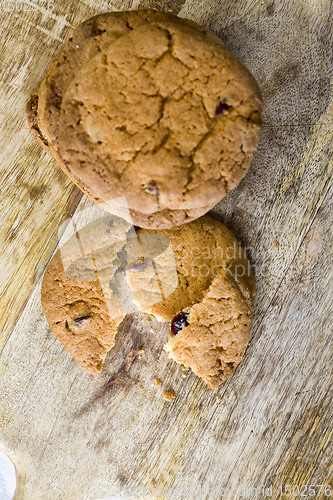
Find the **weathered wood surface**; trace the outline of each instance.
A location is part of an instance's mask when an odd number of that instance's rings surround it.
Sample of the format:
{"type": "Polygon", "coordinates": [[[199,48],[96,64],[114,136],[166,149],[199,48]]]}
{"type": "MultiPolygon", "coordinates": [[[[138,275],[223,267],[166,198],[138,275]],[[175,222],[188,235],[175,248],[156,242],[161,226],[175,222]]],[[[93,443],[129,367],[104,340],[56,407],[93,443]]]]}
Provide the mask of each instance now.
{"type": "MultiPolygon", "coordinates": [[[[37,12],[1,12],[0,86],[1,232],[0,448],[8,453],[17,467],[18,485],[15,499],[36,500],[96,500],[123,493],[126,499],[140,487],[152,488],[144,498],[204,499],[240,498],[245,487],[249,498],[266,498],[252,488],[272,487],[272,498],[280,498],[279,485],[332,485],[332,329],[333,317],[332,280],[333,241],[332,218],[333,70],[332,1],[238,0],[187,1],[140,0],[92,2],[86,1],[55,2],[52,13],[39,2],[37,12]],[[24,104],[64,40],[81,21],[99,12],[149,6],[172,11],[212,29],[255,75],[262,89],[265,105],[263,134],[251,168],[239,187],[212,211],[229,226],[248,250],[258,286],[251,343],[233,378],[212,392],[191,373],[184,372],[161,351],[167,336],[167,326],[149,322],[139,314],[128,316],[121,327],[115,348],[109,353],[103,372],[94,378],[84,371],[59,344],[47,325],[40,305],[40,278],[57,244],[58,227],[70,215],[92,204],[65,177],[55,163],[43,153],[28,130],[24,120],[24,104]],[[169,403],[162,398],[163,389],[173,389],[177,397],[169,403]],[[153,383],[157,377],[163,382],[159,389],[153,383]],[[133,357],[141,347],[145,350],[141,357],[133,357]],[[120,382],[111,383],[117,375],[120,382]]],[[[326,500],[325,489],[315,488],[315,498],[326,500]]],[[[298,498],[297,489],[287,498],[298,498]]]]}

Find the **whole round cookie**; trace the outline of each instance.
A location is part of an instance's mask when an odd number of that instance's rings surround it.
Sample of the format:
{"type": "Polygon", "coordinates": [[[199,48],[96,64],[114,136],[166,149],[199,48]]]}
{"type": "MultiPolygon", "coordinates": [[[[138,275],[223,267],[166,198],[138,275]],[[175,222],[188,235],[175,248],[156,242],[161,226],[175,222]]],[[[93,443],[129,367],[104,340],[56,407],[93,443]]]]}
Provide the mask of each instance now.
{"type": "Polygon", "coordinates": [[[120,303],[114,285],[114,275],[121,264],[118,255],[126,244],[126,236],[131,227],[125,220],[110,215],[86,226],[69,239],[53,256],[46,269],[42,282],[41,299],[44,314],[52,330],[58,339],[73,357],[92,374],[96,374],[102,369],[103,361],[108,351],[113,347],[118,326],[126,314],[120,303]]]}
{"type": "Polygon", "coordinates": [[[171,321],[171,329],[168,342],[164,348],[169,351],[170,357],[190,368],[212,388],[217,387],[230,376],[241,360],[250,338],[253,309],[251,296],[255,295],[255,284],[253,274],[243,249],[234,236],[222,223],[207,215],[197,220],[169,230],[155,231],[141,229],[137,232],[145,262],[141,266],[135,265],[127,270],[127,279],[133,290],[134,301],[143,312],[153,314],[159,321],[171,321]],[[157,286],[153,286],[151,267],[154,267],[157,286]],[[173,255],[166,250],[168,243],[161,238],[170,242],[173,255]],[[157,302],[158,290],[164,298],[157,302]],[[176,269],[176,280],[173,276],[176,269]]]}
{"type": "Polygon", "coordinates": [[[31,95],[26,107],[27,120],[30,128],[39,143],[57,162],[64,171],[78,187],[96,201],[103,204],[101,200],[89,192],[89,185],[79,182],[60,157],[58,145],[58,133],[61,104],[64,92],[77,73],[89,60],[107,47],[117,39],[142,24],[154,21],[165,21],[189,26],[202,32],[207,37],[218,43],[222,44],[219,38],[199,25],[193,22],[168,13],[148,9],[146,10],[112,12],[98,15],[91,18],[76,27],[71,37],[54,60],[41,82],[31,95]]]}
{"type": "Polygon", "coordinates": [[[117,40],[87,63],[78,73],[63,96],[59,127],[59,148],[61,156],[68,168],[79,181],[89,186],[89,191],[106,203],[116,197],[124,196],[131,210],[134,225],[142,225],[142,214],[149,220],[150,227],[154,227],[155,216],[159,228],[172,226],[199,217],[219,201],[241,181],[249,166],[258,142],[261,126],[261,102],[259,89],[254,79],[242,63],[236,60],[223,45],[215,43],[197,30],[187,27],[164,22],[143,24],[117,40]],[[174,221],[173,213],[178,214],[174,221]]]}

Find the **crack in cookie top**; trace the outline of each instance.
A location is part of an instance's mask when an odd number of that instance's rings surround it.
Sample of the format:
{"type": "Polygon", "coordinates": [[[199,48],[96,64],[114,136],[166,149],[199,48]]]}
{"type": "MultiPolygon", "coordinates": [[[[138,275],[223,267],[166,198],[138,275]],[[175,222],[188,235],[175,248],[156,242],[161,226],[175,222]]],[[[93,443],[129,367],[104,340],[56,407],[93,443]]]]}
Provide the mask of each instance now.
{"type": "Polygon", "coordinates": [[[223,44],[214,43],[198,31],[185,27],[161,22],[141,26],[124,35],[95,57],[82,68],[67,89],[62,102],[59,129],[59,146],[61,155],[69,170],[89,188],[92,194],[106,201],[119,196],[125,196],[130,208],[146,215],[171,210],[193,210],[216,203],[238,184],[247,171],[259,138],[261,105],[260,92],[255,81],[246,68],[230,54],[223,44]]]}
{"type": "Polygon", "coordinates": [[[105,49],[117,39],[143,24],[158,21],[170,22],[174,24],[182,24],[202,31],[206,37],[213,39],[217,43],[223,44],[217,37],[199,25],[189,20],[181,18],[172,14],[151,9],[136,10],[104,13],[93,17],[85,21],[76,27],[71,37],[64,45],[54,60],[36,91],[32,95],[27,107],[29,126],[34,130],[38,126],[40,139],[48,146],[50,145],[54,153],[58,152],[58,128],[62,98],[68,86],[81,68],[92,58],[105,49]]]}

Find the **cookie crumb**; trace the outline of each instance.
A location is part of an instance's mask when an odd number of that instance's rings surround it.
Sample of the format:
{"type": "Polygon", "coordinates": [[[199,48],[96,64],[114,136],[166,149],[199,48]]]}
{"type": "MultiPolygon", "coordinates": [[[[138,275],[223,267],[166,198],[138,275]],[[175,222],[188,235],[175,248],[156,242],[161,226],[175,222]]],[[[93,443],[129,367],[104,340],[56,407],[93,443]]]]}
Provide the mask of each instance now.
{"type": "Polygon", "coordinates": [[[156,379],[154,383],[156,387],[160,387],[162,384],[162,382],[158,379],[156,379]]]}
{"type": "Polygon", "coordinates": [[[175,394],[173,390],[166,391],[166,389],[163,394],[164,399],[168,401],[169,401],[174,398],[175,398],[175,394]]]}
{"type": "Polygon", "coordinates": [[[277,242],[274,243],[274,248],[277,249],[279,248],[279,243],[277,242]]]}
{"type": "Polygon", "coordinates": [[[145,390],[144,389],[143,387],[139,387],[141,388],[139,389],[141,393],[145,390]]]}

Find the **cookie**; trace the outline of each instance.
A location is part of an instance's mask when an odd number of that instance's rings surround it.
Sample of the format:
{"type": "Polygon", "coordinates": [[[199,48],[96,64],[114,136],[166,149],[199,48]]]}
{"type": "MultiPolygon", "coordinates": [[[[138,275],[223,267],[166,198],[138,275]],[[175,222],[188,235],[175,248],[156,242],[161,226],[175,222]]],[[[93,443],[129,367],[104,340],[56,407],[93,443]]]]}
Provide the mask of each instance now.
{"type": "Polygon", "coordinates": [[[42,307],[46,318],[52,330],[58,339],[73,357],[92,374],[96,374],[102,369],[103,361],[108,351],[113,347],[118,326],[126,314],[120,303],[115,286],[114,274],[121,265],[119,254],[126,245],[126,237],[131,227],[126,221],[114,216],[109,216],[88,225],[79,231],[66,242],[55,254],[48,265],[43,278],[41,294],[42,307]]]}
{"type": "Polygon", "coordinates": [[[134,300],[142,311],[153,315],[160,321],[171,321],[171,328],[168,342],[165,347],[171,357],[178,362],[190,368],[212,388],[217,387],[230,376],[241,360],[250,337],[253,309],[251,297],[255,294],[255,284],[253,274],[243,249],[234,236],[222,223],[208,216],[175,228],[156,232],[140,229],[137,233],[140,242],[145,263],[154,265],[156,282],[160,284],[161,301],[154,302],[156,295],[152,294],[150,303],[148,299],[153,279],[136,281],[137,269],[127,269],[127,280],[134,290],[134,300]],[[165,249],[166,241],[163,249],[156,237],[169,239],[175,261],[165,249]],[[163,276],[171,276],[176,267],[177,279],[169,283],[169,290],[163,285],[163,276]]]}
{"type": "MultiPolygon", "coordinates": [[[[51,65],[41,83],[33,92],[26,106],[27,121],[32,132],[39,143],[57,162],[62,169],[81,190],[87,194],[95,201],[103,205],[103,201],[89,191],[89,186],[78,180],[68,168],[59,155],[58,140],[58,134],[60,110],[63,94],[79,70],[94,56],[107,47],[118,38],[144,23],[148,23],[154,20],[165,21],[187,25],[201,31],[209,38],[222,45],[220,39],[210,32],[193,22],[168,13],[148,9],[148,10],[113,12],[98,15],[85,21],[76,28],[71,37],[64,46],[51,65]]],[[[150,226],[149,219],[145,225],[150,226]]],[[[142,215],[143,221],[147,218],[142,215]]]]}
{"type": "Polygon", "coordinates": [[[105,202],[119,196],[125,196],[131,210],[134,224],[142,223],[142,219],[136,220],[135,213],[142,214],[150,219],[150,227],[154,227],[155,213],[160,228],[173,226],[200,216],[213,206],[240,182],[248,168],[259,139],[261,102],[257,84],[245,67],[231,55],[223,45],[214,43],[198,30],[165,22],[142,25],[121,37],[85,65],[70,84],[62,99],[58,139],[60,154],[73,175],[89,187],[90,192],[105,202]],[[177,215],[173,221],[174,211],[177,215]]]}

